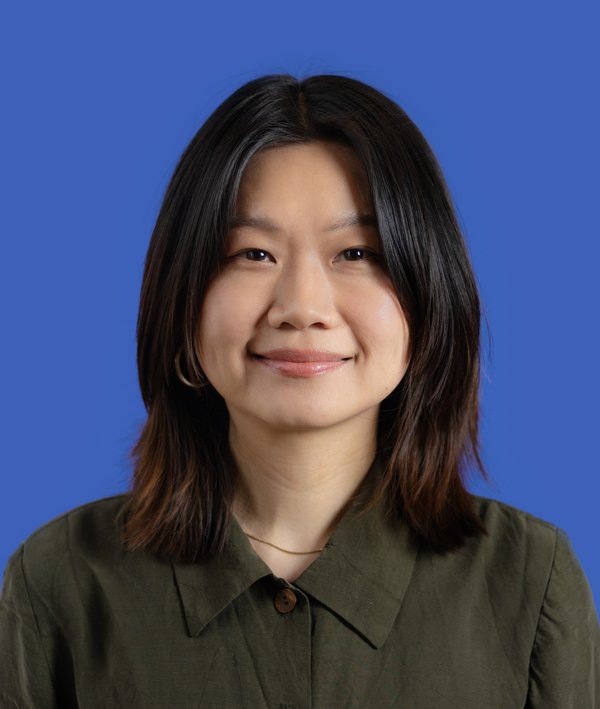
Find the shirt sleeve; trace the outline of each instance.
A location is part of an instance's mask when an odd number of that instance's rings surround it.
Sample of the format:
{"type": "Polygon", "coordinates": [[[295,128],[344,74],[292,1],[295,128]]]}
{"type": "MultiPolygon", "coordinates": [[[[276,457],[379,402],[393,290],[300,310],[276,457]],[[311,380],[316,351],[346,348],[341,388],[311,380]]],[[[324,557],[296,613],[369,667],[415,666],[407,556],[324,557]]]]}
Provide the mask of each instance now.
{"type": "Polygon", "coordinates": [[[10,558],[4,573],[0,605],[0,688],[0,706],[10,709],[53,709],[58,707],[49,666],[45,653],[34,612],[30,600],[23,568],[23,545],[10,558]]]}
{"type": "Polygon", "coordinates": [[[591,589],[565,532],[557,528],[554,558],[540,615],[530,662],[527,709],[596,709],[600,700],[600,632],[591,589]]]}

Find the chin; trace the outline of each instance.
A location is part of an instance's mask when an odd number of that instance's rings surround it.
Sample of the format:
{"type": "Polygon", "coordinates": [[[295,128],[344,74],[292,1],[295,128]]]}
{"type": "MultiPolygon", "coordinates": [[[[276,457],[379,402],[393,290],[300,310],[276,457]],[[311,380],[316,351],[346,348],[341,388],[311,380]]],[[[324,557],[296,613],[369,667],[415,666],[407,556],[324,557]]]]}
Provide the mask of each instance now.
{"type": "Polygon", "coordinates": [[[286,416],[276,417],[270,417],[265,422],[274,428],[288,431],[299,430],[314,430],[328,428],[334,426],[345,419],[333,416],[313,416],[298,414],[290,414],[286,416]]]}
{"type": "Polygon", "coordinates": [[[367,411],[359,409],[349,411],[346,407],[338,409],[321,406],[317,407],[299,407],[295,410],[290,410],[289,404],[285,411],[280,412],[271,410],[259,418],[275,429],[290,431],[295,430],[314,430],[332,428],[359,416],[363,421],[368,415],[367,411]]]}
{"type": "Polygon", "coordinates": [[[285,430],[316,429],[334,426],[352,416],[352,412],[344,411],[338,411],[331,408],[327,408],[322,405],[299,405],[295,406],[289,401],[279,409],[272,406],[266,411],[255,411],[251,412],[254,416],[273,428],[285,430]]]}

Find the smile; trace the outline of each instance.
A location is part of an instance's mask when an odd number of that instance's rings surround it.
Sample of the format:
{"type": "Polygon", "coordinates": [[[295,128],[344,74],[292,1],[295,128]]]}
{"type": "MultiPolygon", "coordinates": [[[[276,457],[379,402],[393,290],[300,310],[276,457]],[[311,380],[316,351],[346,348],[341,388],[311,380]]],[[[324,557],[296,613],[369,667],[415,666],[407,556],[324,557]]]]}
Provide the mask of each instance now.
{"type": "Polygon", "coordinates": [[[345,357],[340,354],[330,352],[314,350],[273,350],[262,355],[252,354],[251,358],[259,364],[284,376],[291,377],[306,378],[321,375],[338,369],[347,363],[353,357],[345,357]]]}

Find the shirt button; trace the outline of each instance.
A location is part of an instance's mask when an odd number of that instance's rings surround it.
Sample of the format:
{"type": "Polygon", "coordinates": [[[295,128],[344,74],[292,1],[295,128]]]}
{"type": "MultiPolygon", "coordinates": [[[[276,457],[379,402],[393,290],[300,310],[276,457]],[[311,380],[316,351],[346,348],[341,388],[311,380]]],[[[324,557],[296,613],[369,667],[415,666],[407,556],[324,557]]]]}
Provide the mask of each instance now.
{"type": "Polygon", "coordinates": [[[294,592],[288,588],[282,588],[276,593],[274,601],[275,606],[278,612],[285,614],[289,613],[294,610],[297,603],[297,598],[294,592]]]}

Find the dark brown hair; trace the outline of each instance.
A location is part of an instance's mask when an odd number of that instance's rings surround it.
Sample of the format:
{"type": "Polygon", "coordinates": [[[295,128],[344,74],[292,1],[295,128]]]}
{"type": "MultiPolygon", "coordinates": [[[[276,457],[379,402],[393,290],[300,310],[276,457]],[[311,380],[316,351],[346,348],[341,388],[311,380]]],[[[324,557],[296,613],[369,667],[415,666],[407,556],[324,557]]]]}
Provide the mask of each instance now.
{"type": "Polygon", "coordinates": [[[479,450],[480,302],[468,255],[441,170],[426,140],[404,111],[387,96],[363,82],[339,75],[318,75],[299,80],[289,75],[267,75],[246,83],[225,100],[204,123],[182,155],[169,184],[153,232],[146,259],[137,328],[139,381],[148,416],[132,453],[134,468],[131,494],[125,508],[124,540],[129,549],[146,549],[175,560],[195,561],[221,551],[230,519],[235,470],[228,444],[228,413],[223,399],[210,384],[194,390],[177,377],[176,357],[184,377],[194,382],[203,377],[198,358],[197,325],[204,294],[222,259],[224,239],[233,216],[240,179],[249,159],[263,147],[328,139],[351,147],[363,164],[369,182],[385,263],[409,324],[412,358],[399,386],[381,403],[378,430],[378,454],[383,464],[367,506],[383,503],[389,515],[403,519],[417,536],[437,552],[459,547],[468,536],[486,532],[463,480],[471,462],[487,478],[479,450]]]}

